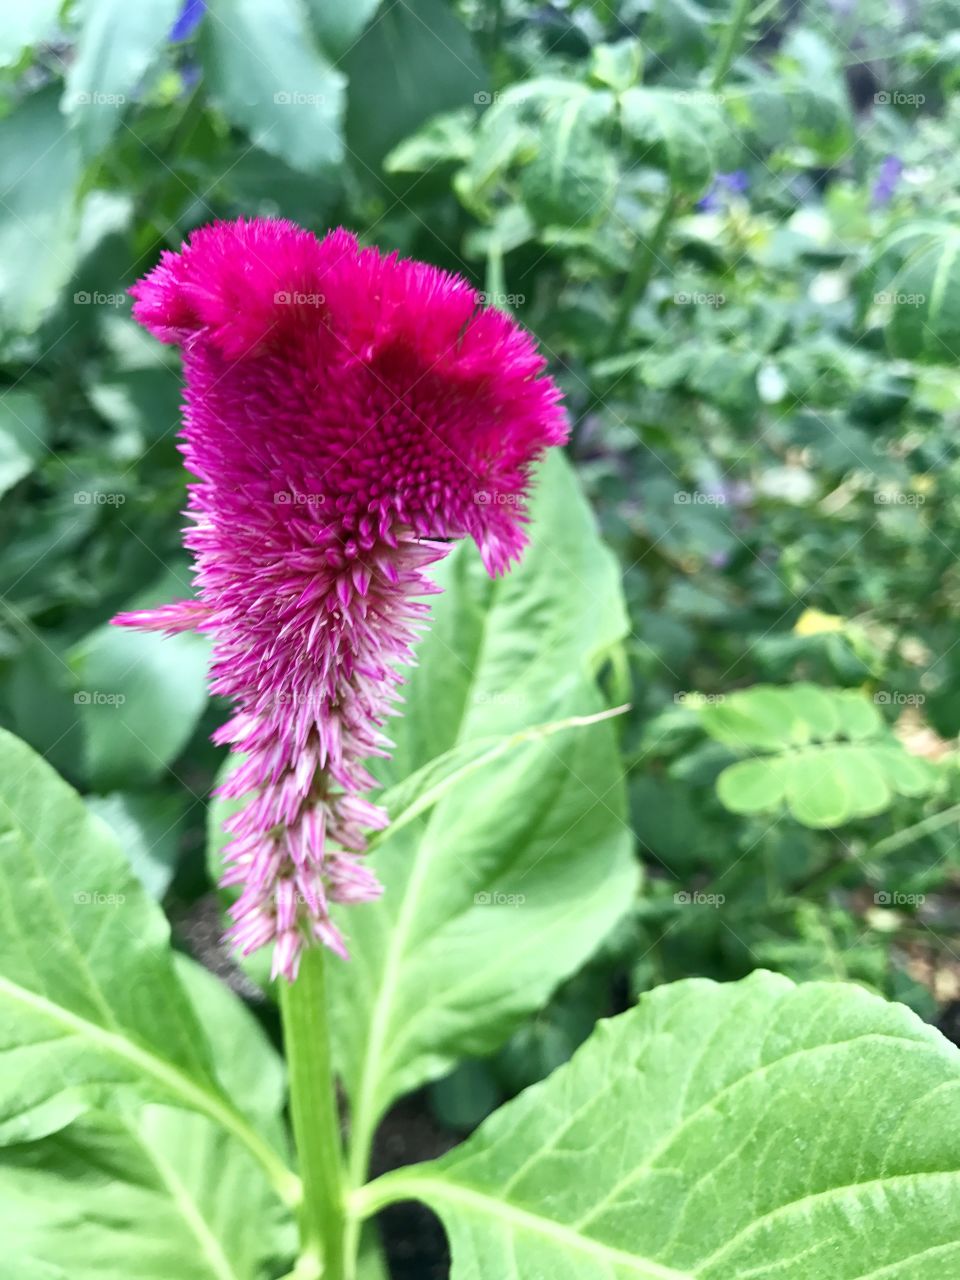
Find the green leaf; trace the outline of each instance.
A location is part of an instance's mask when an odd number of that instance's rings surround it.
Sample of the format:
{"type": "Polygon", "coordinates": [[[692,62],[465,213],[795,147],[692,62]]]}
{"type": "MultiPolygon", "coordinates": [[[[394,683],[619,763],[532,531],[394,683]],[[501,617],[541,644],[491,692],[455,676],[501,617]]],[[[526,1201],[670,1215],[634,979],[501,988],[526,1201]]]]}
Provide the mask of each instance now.
{"type": "Polygon", "coordinates": [[[82,0],[75,10],[78,36],[66,79],[63,107],[79,138],[84,155],[90,156],[102,149],[118,126],[127,101],[163,48],[166,36],[176,19],[181,0],[139,0],[135,5],[122,0],[82,0]]]}
{"type": "Polygon", "coordinates": [[[638,162],[665,170],[676,190],[692,195],[702,195],[718,165],[717,143],[725,128],[717,103],[710,95],[656,88],[636,87],[625,91],[620,97],[623,129],[627,136],[639,145],[638,162]]]}
{"type": "Polygon", "coordinates": [[[886,334],[889,348],[894,355],[915,359],[925,358],[939,363],[954,364],[960,351],[960,234],[954,228],[924,241],[907,259],[887,289],[876,294],[875,298],[886,318],[886,334]]]}
{"type": "Polygon", "coordinates": [[[867,1276],[935,1280],[960,1268],[960,1057],[952,1045],[903,1006],[888,1004],[856,987],[822,982],[797,987],[786,978],[762,972],[730,986],[695,980],[657,988],[632,1011],[600,1025],[572,1062],[495,1113],[466,1143],[441,1160],[390,1173],[357,1195],[362,1213],[399,1199],[420,1198],[440,1215],[452,1243],[452,1280],[488,1275],[541,1275],[574,1280],[708,1280],[776,1276],[781,1280],[866,1280],[867,1276]]]}
{"type": "Polygon", "coordinates": [[[550,103],[539,130],[539,150],[522,172],[521,189],[524,202],[533,219],[541,225],[574,226],[598,222],[606,212],[615,186],[617,174],[614,158],[604,139],[603,128],[612,114],[614,96],[606,92],[575,92],[571,91],[566,100],[550,103]]]}
{"type": "Polygon", "coordinates": [[[344,57],[342,64],[349,78],[347,136],[351,153],[374,172],[388,152],[435,114],[466,106],[489,90],[489,77],[469,33],[451,6],[440,0],[405,0],[401,3],[388,4],[344,57]]]}
{"type": "Polygon", "coordinates": [[[0,208],[0,323],[11,329],[27,331],[34,329],[72,272],[75,258],[76,195],[80,166],[75,140],[64,127],[57,100],[57,91],[51,87],[30,95],[0,121],[0,191],[5,192],[0,208]]]}
{"type": "Polygon", "coordinates": [[[344,155],[341,131],[345,78],[315,46],[299,0],[272,0],[268,6],[260,0],[209,0],[206,19],[198,41],[209,91],[231,122],[246,131],[257,146],[305,172],[313,172],[340,163],[344,155]]]}
{"type": "MultiPolygon", "coordinates": [[[[122,1107],[110,1113],[92,1112],[60,1133],[41,1142],[6,1149],[0,1180],[0,1226],[8,1252],[64,1266],[74,1280],[135,1276],[153,1280],[261,1280],[266,1264],[289,1258],[295,1246],[291,1225],[259,1168],[237,1140],[202,1116],[169,1106],[148,1105],[136,1111],[122,1107]]],[[[282,1065],[251,1013],[216,979],[184,958],[177,967],[218,1056],[217,1069],[230,1094],[243,1097],[248,1111],[257,1115],[259,1124],[280,1133],[284,1090],[282,1065]]]]}
{"type": "Polygon", "coordinates": [[[348,5],[339,0],[306,0],[311,22],[321,45],[332,58],[338,59],[347,53],[373,17],[380,5],[380,0],[352,0],[348,5]]]}
{"type": "Polygon", "coordinates": [[[410,137],[406,138],[385,157],[383,166],[386,173],[425,173],[444,161],[464,161],[470,158],[473,150],[472,128],[475,120],[475,111],[469,107],[437,115],[410,137]]]}
{"type": "Polygon", "coordinates": [[[87,797],[87,807],[112,830],[126,854],[137,877],[153,898],[162,899],[172,880],[178,856],[186,805],[185,799],[179,795],[155,791],[147,793],[117,792],[102,796],[87,797]]]}
{"type": "Polygon", "coordinates": [[[47,422],[42,403],[36,395],[27,390],[10,390],[0,397],[0,494],[4,493],[33,471],[34,467],[47,450],[47,422]]]}
{"type": "Polygon", "coordinates": [[[488,1053],[502,1043],[525,1015],[543,1005],[558,982],[581,966],[629,904],[638,880],[624,817],[623,785],[611,724],[598,723],[527,737],[477,764],[469,744],[521,734],[530,727],[602,710],[591,670],[626,629],[615,564],[600,542],[568,466],[558,456],[544,468],[536,494],[530,544],[522,563],[501,580],[488,579],[473,548],[463,545],[437,572],[446,593],[435,602],[433,625],[421,643],[402,718],[390,725],[397,746],[383,779],[395,785],[421,768],[425,792],[438,781],[431,763],[451,751],[466,767],[420,816],[385,832],[371,859],[385,887],[381,901],[343,910],[341,917],[353,959],[332,971],[341,1071],[355,1103],[356,1159],[361,1162],[374,1122],[394,1097],[446,1072],[460,1056],[488,1053]]]}
{"type": "Polygon", "coordinates": [[[79,687],[74,695],[86,742],[86,761],[93,786],[106,789],[122,787],[156,777],[184,749],[207,702],[207,671],[210,647],[205,638],[189,633],[173,636],[127,630],[107,624],[90,633],[70,652],[69,661],[79,687]]]}
{"type": "Polygon", "coordinates": [[[731,694],[700,708],[701,722],[710,736],[739,752],[767,751],[775,754],[732,764],[717,777],[717,796],[731,812],[750,814],[774,812],[785,805],[796,820],[813,828],[831,827],[858,817],[871,816],[889,809],[894,795],[918,796],[928,794],[937,780],[935,769],[911,756],[886,727],[874,703],[853,690],[833,690],[801,682],[788,687],[757,686],[731,694]]]}
{"type": "Polygon", "coordinates": [[[0,731],[0,1142],[21,1142],[58,1131],[90,1107],[133,1095],[192,1108],[231,1132],[268,1168],[276,1184],[289,1192],[291,1180],[274,1148],[224,1095],[215,1078],[205,1037],[174,973],[166,919],[140,886],[104,824],[90,815],[79,796],[21,741],[0,731]]]}

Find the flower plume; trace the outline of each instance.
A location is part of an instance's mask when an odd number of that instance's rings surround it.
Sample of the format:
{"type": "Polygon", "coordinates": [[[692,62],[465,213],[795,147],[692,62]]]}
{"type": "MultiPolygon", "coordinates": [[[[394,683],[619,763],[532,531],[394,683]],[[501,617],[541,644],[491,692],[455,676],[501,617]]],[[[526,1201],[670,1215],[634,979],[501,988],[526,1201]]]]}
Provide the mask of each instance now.
{"type": "Polygon", "coordinates": [[[448,552],[451,538],[472,537],[492,575],[505,571],[524,547],[525,500],[533,461],[567,436],[560,398],[529,335],[504,314],[482,308],[468,283],[422,263],[381,255],[341,229],[320,240],[287,221],[257,219],[202,227],[179,253],[169,253],[134,289],[134,317],[159,339],[182,347],[186,386],[181,448],[190,473],[186,546],[193,552],[196,598],[121,616],[117,623],[170,632],[195,629],[212,635],[211,691],[230,699],[235,712],[214,737],[242,758],[220,789],[244,804],[229,820],[224,884],[241,886],[229,935],[243,953],[274,942],[274,972],[294,979],[303,946],[318,941],[345,955],[344,941],[329,915],[330,902],[360,902],[378,896],[380,886],[362,859],[366,830],[384,827],[387,815],[365,796],[375,784],[364,762],[389,752],[383,725],[399,695],[400,674],[430,610],[422,598],[438,590],[424,571],[448,552]]]}

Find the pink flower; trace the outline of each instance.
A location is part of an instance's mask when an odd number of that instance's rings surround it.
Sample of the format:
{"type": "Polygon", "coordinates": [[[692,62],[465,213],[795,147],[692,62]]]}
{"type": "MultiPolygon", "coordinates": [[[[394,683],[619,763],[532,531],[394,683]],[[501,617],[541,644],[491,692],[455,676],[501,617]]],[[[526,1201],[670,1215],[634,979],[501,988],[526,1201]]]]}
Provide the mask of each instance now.
{"type": "Polygon", "coordinates": [[[196,628],[213,636],[212,691],[233,700],[234,715],[214,736],[242,758],[219,792],[246,802],[228,821],[226,884],[242,886],[229,936],[243,953],[274,942],[274,974],[296,977],[301,948],[315,939],[345,955],[344,941],[328,915],[330,902],[361,902],[378,896],[381,887],[361,859],[365,829],[384,827],[387,815],[364,796],[375,783],[363,761],[389,751],[382,727],[399,696],[397,664],[406,663],[430,609],[420,598],[438,590],[423,571],[449,551],[448,539],[472,536],[490,573],[501,573],[521,553],[531,463],[567,435],[559,396],[530,337],[506,315],[478,308],[478,296],[466,282],[429,266],[362,248],[342,229],[322,240],[286,221],[257,219],[202,227],[135,287],[134,317],[159,338],[182,347],[186,382],[182,451],[191,474],[186,544],[194,554],[197,598],[118,617],[117,623],[170,632],[196,628]]]}

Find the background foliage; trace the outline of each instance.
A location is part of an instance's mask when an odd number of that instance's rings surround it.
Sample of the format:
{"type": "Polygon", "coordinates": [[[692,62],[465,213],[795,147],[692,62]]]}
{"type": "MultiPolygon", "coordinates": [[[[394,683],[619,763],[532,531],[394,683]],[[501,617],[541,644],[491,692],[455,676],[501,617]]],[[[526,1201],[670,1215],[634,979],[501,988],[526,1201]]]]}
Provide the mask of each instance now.
{"type": "MultiPolygon", "coordinates": [[[[505,650],[463,686],[437,662],[430,714],[449,718],[449,741],[427,743],[415,709],[401,731],[397,779],[458,745],[457,722],[485,741],[623,702],[632,710],[576,747],[562,735],[518,777],[515,764],[482,774],[484,804],[507,821],[526,785],[593,804],[563,866],[583,900],[583,934],[525,1004],[499,989],[495,1032],[450,1033],[426,1063],[411,1032],[394,1079],[369,1082],[371,1118],[403,1090],[433,1079],[420,1111],[458,1132],[566,1059],[599,1018],[661,982],[691,976],[738,978],[761,966],[798,978],[845,977],[946,1023],[960,994],[956,739],[960,728],[958,371],[960,296],[956,143],[960,6],[949,0],[893,8],[882,2],[637,0],[607,3],[277,0],[37,1],[8,16],[0,43],[0,514],[0,719],[67,778],[116,832],[140,880],[168,911],[179,946],[221,970],[216,903],[204,857],[207,791],[221,762],[207,737],[224,712],[206,697],[204,641],[117,633],[105,624],[116,611],[190,590],[179,538],[185,483],[176,446],[179,388],[177,361],[133,325],[125,289],[194,226],[218,216],[285,215],[321,231],[343,222],[368,241],[460,271],[535,331],[565,390],[574,430],[569,455],[621,573],[626,604],[568,474],[555,478],[537,582],[552,575],[556,595],[539,603],[561,638],[544,657],[515,651],[528,620],[515,597],[488,599],[465,561],[451,592],[463,614],[486,619],[505,650]],[[622,919],[590,906],[588,852],[597,871],[619,877],[622,919]]],[[[510,882],[510,826],[481,840],[478,892],[521,896],[498,916],[466,902],[493,947],[526,935],[549,947],[548,881],[510,882]]],[[[414,822],[383,853],[384,866],[442,855],[414,822]]],[[[396,1020],[438,968],[422,955],[389,1008],[396,1020]]],[[[378,966],[373,918],[354,931],[370,973],[378,966]]],[[[464,905],[433,902],[424,917],[441,929],[464,905]]],[[[231,979],[256,998],[257,972],[231,979]]],[[[403,909],[400,887],[383,910],[403,909]]]]}

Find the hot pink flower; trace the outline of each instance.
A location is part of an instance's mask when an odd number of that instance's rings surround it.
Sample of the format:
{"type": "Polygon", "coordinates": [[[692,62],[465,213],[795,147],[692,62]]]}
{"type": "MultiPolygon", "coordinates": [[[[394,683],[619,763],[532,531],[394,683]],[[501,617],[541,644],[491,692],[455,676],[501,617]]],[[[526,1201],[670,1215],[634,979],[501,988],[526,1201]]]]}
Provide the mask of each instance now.
{"type": "Polygon", "coordinates": [[[490,573],[500,573],[520,554],[531,463],[567,436],[559,396],[530,337],[506,315],[478,308],[478,295],[463,281],[424,264],[382,255],[340,229],[322,240],[284,220],[252,220],[203,227],[134,288],[134,317],[159,339],[182,346],[186,383],[182,452],[196,481],[189,486],[187,545],[194,554],[197,598],[117,618],[120,624],[171,632],[193,628],[213,635],[212,691],[232,700],[236,712],[214,737],[243,758],[220,791],[247,802],[226,824],[231,836],[223,884],[242,886],[229,934],[244,953],[275,941],[274,972],[295,978],[302,946],[314,940],[346,954],[327,905],[373,899],[381,888],[362,860],[364,829],[384,827],[387,815],[363,796],[375,783],[362,762],[391,746],[381,730],[401,683],[395,664],[412,661],[411,647],[429,612],[419,598],[437,590],[423,570],[450,550],[446,539],[472,536],[490,573]]]}

